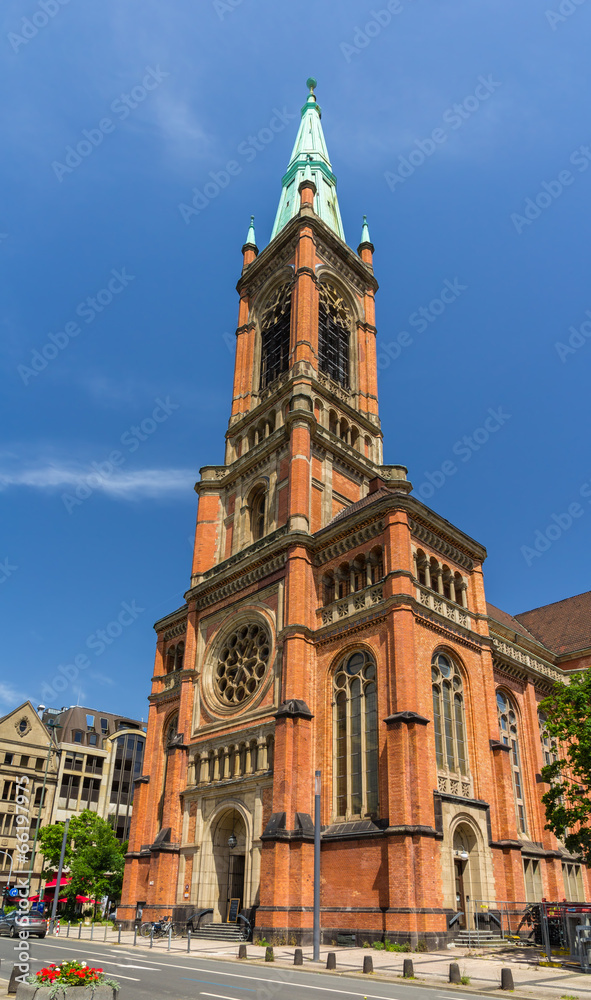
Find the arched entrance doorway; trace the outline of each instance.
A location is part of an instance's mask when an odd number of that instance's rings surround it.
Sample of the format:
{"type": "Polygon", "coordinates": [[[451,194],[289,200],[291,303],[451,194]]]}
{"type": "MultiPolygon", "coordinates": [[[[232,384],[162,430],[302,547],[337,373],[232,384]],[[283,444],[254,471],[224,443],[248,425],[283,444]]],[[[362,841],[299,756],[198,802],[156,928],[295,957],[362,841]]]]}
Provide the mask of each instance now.
{"type": "Polygon", "coordinates": [[[462,913],[459,924],[462,928],[468,927],[468,915],[474,912],[474,900],[482,898],[478,845],[476,833],[470,824],[462,821],[456,828],[453,835],[453,859],[455,882],[455,897],[456,909],[462,913]]]}
{"type": "Polygon", "coordinates": [[[241,813],[235,809],[228,809],[220,815],[212,828],[212,848],[215,876],[213,888],[215,898],[211,901],[214,912],[214,921],[227,921],[231,900],[238,900],[237,909],[241,910],[245,905],[245,888],[247,873],[247,829],[241,813]]]}

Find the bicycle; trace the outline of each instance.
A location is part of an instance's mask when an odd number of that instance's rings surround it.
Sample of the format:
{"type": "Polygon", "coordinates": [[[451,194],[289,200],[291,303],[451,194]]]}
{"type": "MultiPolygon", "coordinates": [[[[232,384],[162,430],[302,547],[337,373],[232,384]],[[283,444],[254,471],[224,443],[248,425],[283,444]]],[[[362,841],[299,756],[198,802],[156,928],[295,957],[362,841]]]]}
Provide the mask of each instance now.
{"type": "Polygon", "coordinates": [[[178,936],[178,932],[175,928],[171,916],[166,915],[155,921],[147,921],[141,924],[140,929],[140,935],[144,937],[149,937],[153,934],[153,938],[163,937],[167,937],[170,931],[173,938],[178,936]]]}

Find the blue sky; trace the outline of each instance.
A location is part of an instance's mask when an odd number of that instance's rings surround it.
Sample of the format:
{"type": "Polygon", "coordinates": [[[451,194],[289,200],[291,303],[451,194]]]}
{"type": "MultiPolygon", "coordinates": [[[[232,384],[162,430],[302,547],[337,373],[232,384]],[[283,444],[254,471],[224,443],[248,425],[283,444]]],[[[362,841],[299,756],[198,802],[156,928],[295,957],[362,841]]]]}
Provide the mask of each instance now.
{"type": "Polygon", "coordinates": [[[196,501],[192,488],[200,465],[221,463],[230,402],[240,251],[252,212],[261,249],[268,241],[309,75],[314,74],[348,242],[356,249],[365,212],[376,249],[381,408],[386,462],[406,464],[416,489],[429,505],[487,546],[487,598],[514,614],[589,589],[591,462],[588,443],[591,340],[589,269],[588,224],[591,195],[588,44],[591,4],[548,0],[405,0],[373,5],[351,1],[279,4],[275,0],[67,3],[50,0],[5,0],[2,11],[2,207],[0,212],[2,392],[0,595],[6,623],[0,710],[6,711],[25,697],[59,705],[75,703],[146,717],[154,650],[153,621],[180,605],[189,579],[196,501]],[[233,159],[241,169],[196,216],[180,211],[233,159]],[[256,138],[279,110],[286,124],[267,145],[256,138]],[[456,296],[442,311],[439,293],[452,285],[456,296]],[[67,501],[84,482],[88,493],[82,503],[67,501]]]}

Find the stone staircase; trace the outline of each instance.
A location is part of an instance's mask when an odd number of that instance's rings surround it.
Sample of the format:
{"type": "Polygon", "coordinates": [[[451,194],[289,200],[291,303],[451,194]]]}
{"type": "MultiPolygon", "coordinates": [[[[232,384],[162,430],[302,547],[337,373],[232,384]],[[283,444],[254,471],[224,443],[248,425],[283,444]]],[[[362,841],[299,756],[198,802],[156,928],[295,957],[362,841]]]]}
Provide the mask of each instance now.
{"type": "Polygon", "coordinates": [[[212,922],[203,924],[196,930],[192,932],[191,936],[193,939],[222,941],[227,943],[242,942],[246,940],[245,929],[242,923],[238,924],[230,923],[215,923],[212,922]]]}
{"type": "Polygon", "coordinates": [[[499,933],[495,933],[490,930],[469,930],[463,929],[458,932],[454,939],[454,944],[463,947],[500,947],[507,944],[506,940],[502,939],[499,933]]]}

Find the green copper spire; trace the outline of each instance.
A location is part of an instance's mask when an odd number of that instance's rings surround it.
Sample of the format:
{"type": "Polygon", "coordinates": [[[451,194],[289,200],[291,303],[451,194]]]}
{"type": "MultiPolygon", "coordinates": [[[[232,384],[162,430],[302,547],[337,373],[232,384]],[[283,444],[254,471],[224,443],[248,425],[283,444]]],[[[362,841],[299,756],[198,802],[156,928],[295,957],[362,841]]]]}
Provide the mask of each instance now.
{"type": "Polygon", "coordinates": [[[254,223],[254,216],[250,216],[250,223],[245,243],[245,247],[246,246],[250,245],[256,248],[257,247],[255,234],[254,223]]]}
{"type": "Polygon", "coordinates": [[[278,209],[271,236],[272,240],[299,211],[300,203],[299,186],[303,180],[313,180],[316,187],[316,193],[314,199],[314,211],[344,242],[345,238],[336,193],[336,179],[331,166],[321,124],[321,111],[314,92],[318,82],[313,78],[308,78],[309,95],[301,111],[301,121],[287,171],[282,180],[282,191],[278,209]]]}
{"type": "Polygon", "coordinates": [[[361,232],[360,246],[365,243],[371,244],[371,241],[367,221],[367,216],[364,215],[363,217],[362,234],[361,232]]]}

